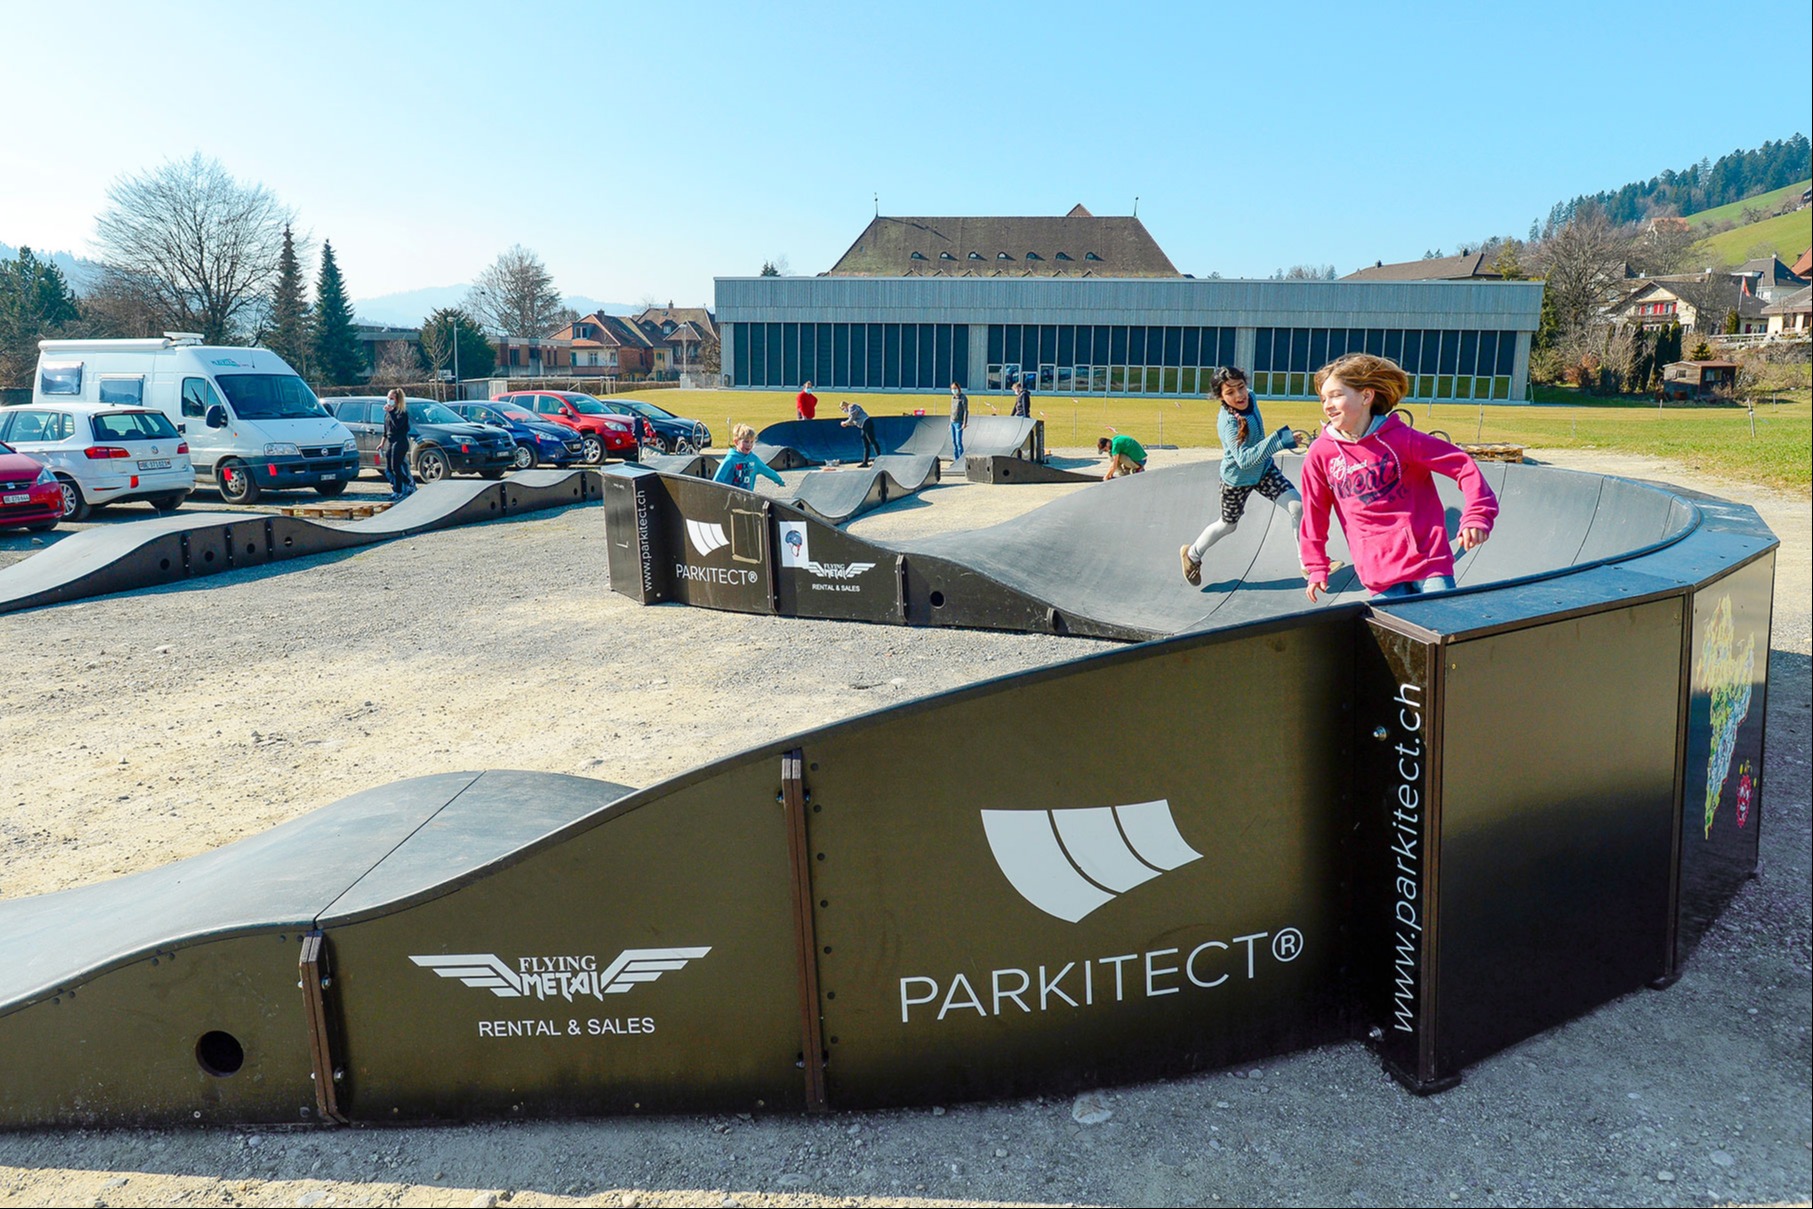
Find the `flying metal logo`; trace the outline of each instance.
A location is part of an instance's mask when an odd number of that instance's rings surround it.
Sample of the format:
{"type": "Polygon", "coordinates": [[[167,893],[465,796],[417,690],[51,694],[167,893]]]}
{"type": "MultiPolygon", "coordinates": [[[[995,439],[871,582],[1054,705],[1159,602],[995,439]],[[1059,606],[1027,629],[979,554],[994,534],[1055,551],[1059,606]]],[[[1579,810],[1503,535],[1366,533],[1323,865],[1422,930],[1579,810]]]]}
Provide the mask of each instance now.
{"type": "Polygon", "coordinates": [[[489,990],[499,998],[562,998],[570,1002],[577,995],[602,999],[607,994],[625,994],[641,984],[656,981],[666,972],[677,971],[711,951],[709,946],[626,950],[601,971],[594,955],[520,958],[515,969],[494,954],[411,955],[409,959],[419,967],[430,969],[441,977],[456,979],[470,987],[489,990]]]}
{"type": "Polygon", "coordinates": [[[707,556],[730,543],[722,526],[716,523],[702,522],[688,519],[685,523],[689,540],[696,551],[702,556],[707,556]]]}
{"type": "Polygon", "coordinates": [[[1012,885],[1033,906],[1059,919],[1075,923],[1118,896],[1164,873],[1201,858],[1182,838],[1170,813],[1168,800],[1118,806],[1026,811],[984,810],[980,812],[988,842],[999,867],[1012,885]]]}

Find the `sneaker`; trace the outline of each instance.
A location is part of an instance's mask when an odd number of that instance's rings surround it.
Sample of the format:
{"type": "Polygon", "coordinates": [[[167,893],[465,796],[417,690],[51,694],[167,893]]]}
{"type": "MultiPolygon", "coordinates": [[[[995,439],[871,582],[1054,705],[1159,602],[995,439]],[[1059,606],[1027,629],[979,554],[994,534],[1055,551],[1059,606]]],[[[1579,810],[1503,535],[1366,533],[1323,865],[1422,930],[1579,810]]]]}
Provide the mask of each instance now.
{"type": "Polygon", "coordinates": [[[1180,555],[1183,577],[1192,587],[1199,587],[1201,583],[1201,563],[1192,556],[1191,547],[1186,544],[1180,548],[1180,555]]]}

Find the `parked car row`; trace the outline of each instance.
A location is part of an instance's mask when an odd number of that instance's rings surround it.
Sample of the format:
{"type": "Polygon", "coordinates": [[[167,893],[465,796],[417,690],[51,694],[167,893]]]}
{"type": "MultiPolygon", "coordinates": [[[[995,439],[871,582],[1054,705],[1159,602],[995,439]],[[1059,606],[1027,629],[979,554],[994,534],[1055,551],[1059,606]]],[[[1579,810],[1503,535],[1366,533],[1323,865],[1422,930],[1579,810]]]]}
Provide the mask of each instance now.
{"type": "MultiPolygon", "coordinates": [[[[41,501],[52,488],[59,499],[57,519],[81,521],[94,507],[143,500],[162,513],[176,510],[197,485],[213,485],[227,504],[254,504],[266,490],[312,489],[324,497],[338,496],[364,470],[382,468],[383,399],[373,395],[321,400],[283,360],[267,349],[205,346],[194,333],[167,333],[159,340],[42,340],[30,403],[0,410],[0,480],[6,487],[0,525],[42,526],[41,501]]],[[[489,401],[448,404],[410,398],[412,472],[427,483],[461,472],[496,478],[511,469],[601,463],[608,457],[634,459],[644,447],[664,452],[704,449],[712,442],[708,427],[650,404],[618,399],[608,405],[583,392],[511,391],[489,401]]]]}

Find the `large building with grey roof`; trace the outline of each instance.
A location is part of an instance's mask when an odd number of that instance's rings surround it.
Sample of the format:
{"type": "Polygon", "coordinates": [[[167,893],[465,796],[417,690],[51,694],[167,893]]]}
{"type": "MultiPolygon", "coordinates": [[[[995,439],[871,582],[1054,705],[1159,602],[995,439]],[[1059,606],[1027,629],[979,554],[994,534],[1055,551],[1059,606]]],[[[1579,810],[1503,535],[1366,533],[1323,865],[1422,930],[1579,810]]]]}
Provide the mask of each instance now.
{"type": "Polygon", "coordinates": [[[725,384],[734,388],[793,389],[810,380],[820,392],[940,391],[954,381],[971,391],[1007,390],[1022,376],[1037,390],[1071,394],[1205,394],[1214,368],[1234,364],[1248,371],[1260,396],[1308,397],[1312,372],[1345,351],[1369,351],[1398,361],[1412,375],[1413,399],[1519,401],[1525,398],[1530,344],[1540,316],[1541,283],[1487,279],[1291,281],[1202,279],[1180,272],[1136,217],[1096,217],[1080,206],[1057,218],[876,218],[830,271],[815,277],[717,278],[715,299],[725,384]]]}

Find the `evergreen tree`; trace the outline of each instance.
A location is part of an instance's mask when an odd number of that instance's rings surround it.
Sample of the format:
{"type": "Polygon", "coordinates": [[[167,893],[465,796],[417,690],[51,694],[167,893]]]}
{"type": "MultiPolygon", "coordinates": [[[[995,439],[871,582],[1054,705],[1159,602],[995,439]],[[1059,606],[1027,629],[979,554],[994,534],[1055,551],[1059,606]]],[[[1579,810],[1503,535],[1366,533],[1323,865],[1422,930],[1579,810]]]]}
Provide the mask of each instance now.
{"type": "Polygon", "coordinates": [[[306,377],[309,372],[309,317],[299,263],[291,229],[287,224],[284,228],[277,280],[273,296],[270,332],[265,341],[265,346],[280,356],[298,372],[306,377]]]}
{"type": "Polygon", "coordinates": [[[481,327],[460,307],[443,307],[434,311],[422,322],[421,345],[424,358],[437,375],[441,373],[456,374],[458,380],[489,375],[496,369],[496,349],[485,336],[481,327]]]}
{"type": "Polygon", "coordinates": [[[38,339],[58,334],[60,329],[80,319],[76,299],[55,263],[38,259],[29,247],[20,247],[16,260],[0,261],[0,386],[29,386],[36,360],[38,339]]]}
{"type": "Polygon", "coordinates": [[[320,268],[315,288],[316,300],[312,314],[311,370],[315,380],[322,385],[348,385],[360,380],[366,369],[361,349],[354,331],[353,314],[330,242],[324,241],[320,268]]]}
{"type": "Polygon", "coordinates": [[[1644,390],[1650,378],[1653,369],[1654,353],[1649,332],[1640,327],[1633,332],[1628,360],[1624,375],[1627,390],[1637,392],[1644,390]]]}

